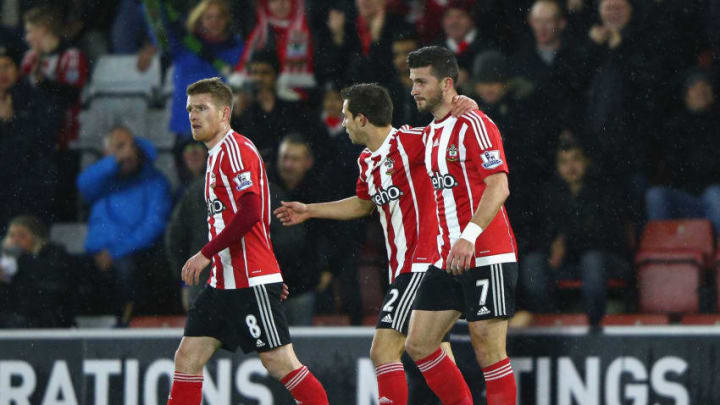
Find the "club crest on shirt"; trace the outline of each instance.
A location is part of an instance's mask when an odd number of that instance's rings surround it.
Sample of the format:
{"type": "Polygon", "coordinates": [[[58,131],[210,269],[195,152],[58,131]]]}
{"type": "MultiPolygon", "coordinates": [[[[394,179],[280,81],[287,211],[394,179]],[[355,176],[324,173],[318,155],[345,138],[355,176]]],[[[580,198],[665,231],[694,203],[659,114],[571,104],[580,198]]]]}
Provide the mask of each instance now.
{"type": "Polygon", "coordinates": [[[498,150],[490,150],[482,152],[481,157],[483,162],[482,167],[488,170],[493,169],[503,164],[503,162],[500,158],[500,154],[498,150]]]}
{"type": "Polygon", "coordinates": [[[235,176],[233,180],[235,184],[236,191],[242,191],[252,186],[253,184],[250,171],[246,171],[240,173],[235,176]]]}
{"type": "Polygon", "coordinates": [[[456,146],[457,145],[452,144],[448,147],[447,154],[447,160],[453,162],[457,161],[458,159],[458,150],[456,146]]]}
{"type": "Polygon", "coordinates": [[[383,164],[386,168],[386,174],[391,176],[394,171],[394,161],[392,158],[388,156],[384,162],[383,164]]]}

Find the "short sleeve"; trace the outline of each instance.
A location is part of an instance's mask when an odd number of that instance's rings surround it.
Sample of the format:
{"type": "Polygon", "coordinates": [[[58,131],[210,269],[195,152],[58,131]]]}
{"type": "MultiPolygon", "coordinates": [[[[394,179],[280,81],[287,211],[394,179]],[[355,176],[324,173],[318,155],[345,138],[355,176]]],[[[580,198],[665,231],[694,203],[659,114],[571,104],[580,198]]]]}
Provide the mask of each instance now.
{"type": "Polygon", "coordinates": [[[399,133],[400,142],[404,150],[408,157],[409,162],[414,163],[424,164],[425,145],[424,142],[424,127],[412,128],[407,128],[403,127],[403,131],[399,133]]]}
{"type": "Polygon", "coordinates": [[[221,174],[226,178],[221,180],[227,182],[226,187],[229,186],[232,191],[234,199],[236,200],[246,193],[253,193],[258,195],[262,195],[260,185],[262,174],[262,163],[258,155],[250,151],[244,150],[239,154],[223,152],[220,163],[220,168],[221,174]]]}
{"type": "Polygon", "coordinates": [[[371,198],[369,192],[367,181],[363,178],[363,172],[362,155],[358,160],[358,167],[359,173],[358,178],[356,184],[356,194],[358,198],[365,200],[370,200],[371,198]]]}
{"type": "Polygon", "coordinates": [[[471,113],[463,116],[468,128],[465,134],[463,142],[466,148],[468,160],[470,160],[475,167],[476,171],[484,178],[497,173],[509,173],[509,169],[507,163],[500,133],[494,122],[488,118],[475,113],[471,113]]]}

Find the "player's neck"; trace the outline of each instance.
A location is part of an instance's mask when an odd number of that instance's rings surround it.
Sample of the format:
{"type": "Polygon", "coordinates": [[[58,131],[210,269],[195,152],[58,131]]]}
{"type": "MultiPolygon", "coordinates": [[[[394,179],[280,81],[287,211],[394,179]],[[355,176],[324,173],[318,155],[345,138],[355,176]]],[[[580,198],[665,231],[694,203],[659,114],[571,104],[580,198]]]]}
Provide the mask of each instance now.
{"type": "Polygon", "coordinates": [[[452,101],[453,97],[457,95],[457,91],[453,88],[446,92],[443,96],[442,102],[435,107],[432,112],[435,120],[441,120],[447,116],[450,112],[452,107],[452,101]]]}
{"type": "Polygon", "coordinates": [[[223,126],[221,130],[220,130],[211,138],[208,141],[204,142],[208,150],[212,150],[223,138],[226,135],[229,130],[229,126],[223,126]]]}
{"type": "Polygon", "coordinates": [[[392,125],[380,127],[372,127],[368,132],[368,140],[366,146],[370,151],[374,152],[383,144],[385,140],[392,130],[392,125]]]}

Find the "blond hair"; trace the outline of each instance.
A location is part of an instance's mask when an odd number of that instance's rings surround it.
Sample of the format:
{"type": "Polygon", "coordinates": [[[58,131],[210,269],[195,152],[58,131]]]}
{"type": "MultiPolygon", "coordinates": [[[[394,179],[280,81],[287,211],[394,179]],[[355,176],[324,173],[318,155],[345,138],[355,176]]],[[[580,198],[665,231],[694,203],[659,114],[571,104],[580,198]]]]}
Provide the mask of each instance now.
{"type": "MultiPolygon", "coordinates": [[[[214,5],[220,8],[221,14],[230,18],[231,13],[231,9],[228,2],[225,0],[203,0],[193,8],[188,15],[186,22],[186,30],[191,33],[197,32],[200,21],[203,16],[210,6],[214,5]]],[[[229,29],[229,22],[228,27],[229,29]]]]}
{"type": "Polygon", "coordinates": [[[186,93],[188,96],[200,94],[209,94],[217,106],[222,107],[230,107],[232,111],[233,97],[231,88],[218,77],[212,77],[214,78],[203,79],[191,84],[187,88],[186,93]]]}

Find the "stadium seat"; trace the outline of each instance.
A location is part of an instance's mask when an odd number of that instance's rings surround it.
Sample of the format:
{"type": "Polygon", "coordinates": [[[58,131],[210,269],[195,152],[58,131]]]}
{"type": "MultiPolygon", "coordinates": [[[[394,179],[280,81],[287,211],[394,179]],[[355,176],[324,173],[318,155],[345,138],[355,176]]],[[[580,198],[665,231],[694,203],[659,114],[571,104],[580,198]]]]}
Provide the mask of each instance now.
{"type": "Polygon", "coordinates": [[[589,323],[587,315],[579,313],[575,313],[571,314],[533,314],[533,318],[531,324],[534,327],[566,326],[587,326],[589,323]]]}
{"type": "MultiPolygon", "coordinates": [[[[717,306],[715,310],[720,311],[720,248],[719,248],[714,259],[714,272],[716,288],[715,290],[717,306]]],[[[720,247],[720,241],[718,245],[720,247]]]]}
{"type": "Polygon", "coordinates": [[[601,322],[601,326],[617,326],[650,325],[665,325],[669,324],[669,316],[662,314],[609,314],[604,317],[601,322]]]}
{"type": "Polygon", "coordinates": [[[350,326],[350,317],[347,315],[315,315],[313,318],[313,326],[350,326]]]}
{"type": "Polygon", "coordinates": [[[79,117],[80,123],[80,131],[79,138],[72,147],[82,149],[89,148],[103,150],[103,138],[113,127],[121,125],[126,127],[137,136],[146,136],[148,129],[147,125],[148,105],[144,100],[136,97],[115,97],[94,99],[88,110],[81,112],[79,117]]]}
{"type": "MultiPolygon", "coordinates": [[[[578,279],[576,280],[558,280],[556,284],[559,289],[579,289],[582,285],[582,281],[578,279]]],[[[626,280],[618,279],[608,279],[608,288],[615,289],[626,288],[628,284],[626,280]]]]}
{"type": "Polygon", "coordinates": [[[50,229],[49,237],[51,241],[64,246],[70,254],[81,254],[85,252],[84,245],[87,233],[87,223],[54,223],[50,229]]]}
{"type": "Polygon", "coordinates": [[[178,315],[176,316],[141,316],[132,318],[129,325],[132,328],[177,328],[185,326],[186,316],[184,315],[178,315]]]}
{"type": "MultiPolygon", "coordinates": [[[[637,273],[637,282],[639,306],[640,311],[646,313],[679,313],[698,312],[700,303],[699,290],[701,283],[702,269],[695,263],[691,261],[681,262],[648,262],[640,266],[637,273]]],[[[700,254],[696,253],[696,259],[700,260],[700,254]]]]}
{"type": "Polygon", "coordinates": [[[171,150],[174,144],[174,137],[172,133],[171,134],[168,127],[169,121],[169,111],[162,109],[151,109],[146,116],[146,131],[144,136],[153,142],[156,147],[161,150],[171,150]]]}
{"type": "Polygon", "coordinates": [[[164,174],[170,183],[173,190],[175,190],[179,183],[179,177],[175,166],[175,162],[174,157],[171,152],[164,151],[160,151],[155,162],[155,166],[164,174]]]}
{"type": "MultiPolygon", "coordinates": [[[[658,260],[679,261],[683,253],[689,253],[698,252],[702,254],[701,267],[708,263],[714,251],[712,231],[712,225],[708,220],[700,219],[685,219],[677,220],[650,221],[643,232],[640,242],[636,263],[658,260]],[[666,259],[662,259],[664,255],[668,255],[666,259]]],[[[694,261],[695,256],[690,257],[694,261]]]]}
{"type": "Polygon", "coordinates": [[[151,97],[154,91],[158,91],[162,87],[159,55],[154,57],[149,68],[144,73],[137,70],[137,57],[133,55],[104,55],[95,62],[91,81],[88,87],[88,96],[91,100],[97,97],[106,96],[130,96],[151,97]]]}
{"type": "Polygon", "coordinates": [[[688,314],[683,316],[681,320],[681,324],[686,325],[720,325],[720,314],[688,314]]]}

